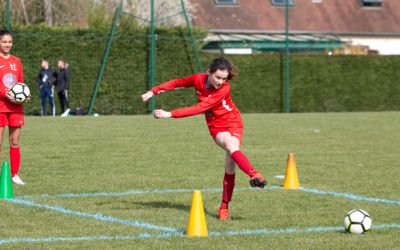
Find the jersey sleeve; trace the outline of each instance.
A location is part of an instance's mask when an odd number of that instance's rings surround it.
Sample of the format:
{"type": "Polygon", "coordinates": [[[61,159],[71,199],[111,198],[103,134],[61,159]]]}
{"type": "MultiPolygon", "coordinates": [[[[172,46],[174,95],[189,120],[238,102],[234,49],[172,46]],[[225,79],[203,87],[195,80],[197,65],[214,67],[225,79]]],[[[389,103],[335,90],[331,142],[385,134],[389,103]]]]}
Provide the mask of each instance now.
{"type": "Polygon", "coordinates": [[[164,91],[177,89],[182,88],[186,88],[194,86],[195,79],[195,75],[191,75],[184,78],[176,79],[166,82],[155,87],[150,90],[155,94],[159,94],[159,93],[164,91]]]}
{"type": "Polygon", "coordinates": [[[188,107],[176,109],[172,111],[171,110],[172,117],[177,118],[181,118],[189,116],[193,116],[204,112],[210,109],[216,105],[219,105],[222,101],[229,93],[230,89],[229,85],[225,85],[220,89],[203,101],[198,103],[195,105],[188,107]]]}

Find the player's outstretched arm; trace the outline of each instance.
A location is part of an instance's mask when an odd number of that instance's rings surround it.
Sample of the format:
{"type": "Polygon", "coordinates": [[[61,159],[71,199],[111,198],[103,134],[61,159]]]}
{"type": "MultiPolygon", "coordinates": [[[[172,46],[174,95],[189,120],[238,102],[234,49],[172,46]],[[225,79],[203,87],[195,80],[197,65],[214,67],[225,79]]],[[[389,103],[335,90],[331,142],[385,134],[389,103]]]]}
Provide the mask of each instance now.
{"type": "Polygon", "coordinates": [[[154,111],[153,114],[156,119],[165,118],[170,118],[172,117],[172,113],[167,111],[165,111],[161,109],[158,109],[154,111]]]}
{"type": "Polygon", "coordinates": [[[147,102],[148,100],[154,96],[154,93],[152,91],[148,91],[142,95],[141,96],[143,102],[147,102]]]}

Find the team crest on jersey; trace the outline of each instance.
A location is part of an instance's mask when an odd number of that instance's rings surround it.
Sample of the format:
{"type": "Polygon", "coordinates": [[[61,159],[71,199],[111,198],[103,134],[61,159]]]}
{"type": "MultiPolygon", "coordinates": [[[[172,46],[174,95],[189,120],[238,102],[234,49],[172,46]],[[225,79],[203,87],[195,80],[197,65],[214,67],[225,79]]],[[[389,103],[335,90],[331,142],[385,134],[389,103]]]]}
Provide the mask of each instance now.
{"type": "Polygon", "coordinates": [[[17,84],[17,79],[15,75],[12,73],[8,73],[4,75],[2,81],[4,85],[8,88],[11,88],[16,82],[17,84]]]}

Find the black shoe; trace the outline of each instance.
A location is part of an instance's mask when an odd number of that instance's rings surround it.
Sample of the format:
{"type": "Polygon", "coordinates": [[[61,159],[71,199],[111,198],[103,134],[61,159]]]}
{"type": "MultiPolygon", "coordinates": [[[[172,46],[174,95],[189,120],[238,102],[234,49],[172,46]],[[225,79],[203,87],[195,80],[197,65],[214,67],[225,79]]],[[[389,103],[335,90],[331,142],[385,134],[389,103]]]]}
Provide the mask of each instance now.
{"type": "Polygon", "coordinates": [[[251,187],[256,188],[254,187],[263,188],[267,185],[267,182],[261,175],[257,173],[258,174],[256,174],[250,178],[250,183],[251,187]]]}

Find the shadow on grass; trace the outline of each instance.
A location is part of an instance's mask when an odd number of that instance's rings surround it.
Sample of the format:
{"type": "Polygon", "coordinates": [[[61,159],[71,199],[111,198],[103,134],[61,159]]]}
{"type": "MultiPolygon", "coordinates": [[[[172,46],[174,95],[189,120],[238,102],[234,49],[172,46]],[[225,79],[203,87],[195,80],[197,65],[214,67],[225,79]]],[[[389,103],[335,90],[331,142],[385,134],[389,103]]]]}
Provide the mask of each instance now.
{"type": "Polygon", "coordinates": [[[175,203],[167,201],[136,201],[134,202],[130,202],[132,203],[139,206],[144,207],[149,207],[162,209],[164,208],[180,210],[185,211],[190,211],[191,207],[183,204],[175,203]]]}
{"type": "MultiPolygon", "coordinates": [[[[124,205],[122,206],[116,206],[112,209],[129,210],[134,209],[140,207],[144,208],[149,207],[159,209],[173,209],[183,211],[189,213],[191,208],[192,207],[185,204],[166,201],[130,201],[125,200],[117,202],[124,205]]],[[[219,219],[217,215],[217,211],[209,211],[208,209],[204,209],[205,214],[213,218],[218,219],[219,219]]],[[[96,205],[100,206],[109,205],[113,204],[114,205],[117,203],[113,202],[97,202],[96,205]]],[[[239,216],[231,216],[232,220],[243,220],[243,217],[239,216]]]]}
{"type": "MultiPolygon", "coordinates": [[[[134,203],[144,207],[162,208],[175,209],[183,211],[190,212],[191,206],[186,205],[177,203],[174,203],[166,201],[152,201],[150,202],[132,202],[134,203]]],[[[209,211],[209,210],[205,208],[204,211],[207,215],[214,218],[219,220],[219,218],[217,215],[217,211],[209,211]]],[[[244,218],[240,216],[232,216],[231,219],[234,220],[241,220],[244,218]]]]}

